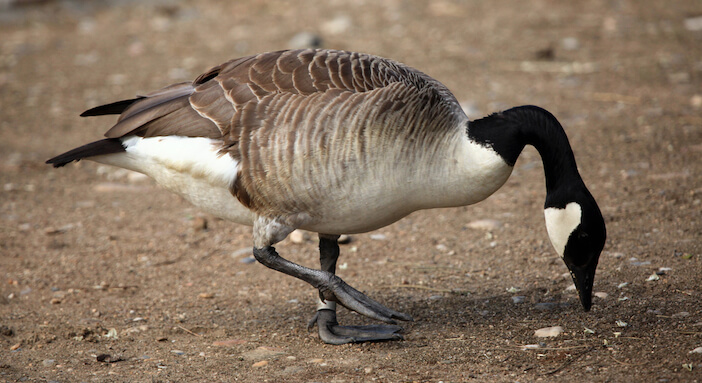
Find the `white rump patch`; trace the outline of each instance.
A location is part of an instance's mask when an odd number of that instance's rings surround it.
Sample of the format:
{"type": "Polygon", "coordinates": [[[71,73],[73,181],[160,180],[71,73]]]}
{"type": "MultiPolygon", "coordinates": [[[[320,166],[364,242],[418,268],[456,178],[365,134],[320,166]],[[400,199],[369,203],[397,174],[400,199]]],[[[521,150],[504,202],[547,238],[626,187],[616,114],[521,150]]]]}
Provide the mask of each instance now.
{"type": "Polygon", "coordinates": [[[563,257],[565,248],[568,240],[571,234],[578,226],[581,222],[582,214],[581,206],[574,202],[570,202],[564,209],[556,208],[548,208],[544,210],[547,231],[553,246],[559,255],[563,257]]]}
{"type": "Polygon", "coordinates": [[[240,223],[252,225],[252,214],[231,193],[229,189],[236,179],[239,164],[228,154],[219,152],[221,141],[203,137],[162,136],[145,138],[134,136],[129,136],[121,139],[126,152],[93,157],[89,159],[101,163],[117,166],[146,174],[163,187],[182,196],[196,206],[213,215],[240,223]]]}

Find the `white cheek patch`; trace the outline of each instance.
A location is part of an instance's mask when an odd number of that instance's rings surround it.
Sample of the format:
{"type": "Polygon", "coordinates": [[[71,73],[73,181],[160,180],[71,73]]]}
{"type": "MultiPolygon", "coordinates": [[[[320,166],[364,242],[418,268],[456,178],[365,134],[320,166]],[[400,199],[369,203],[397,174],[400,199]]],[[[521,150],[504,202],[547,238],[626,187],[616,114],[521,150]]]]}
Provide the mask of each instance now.
{"type": "Polygon", "coordinates": [[[574,202],[570,202],[564,209],[556,208],[548,208],[544,210],[547,231],[553,245],[559,256],[563,257],[565,248],[568,240],[571,234],[578,226],[581,222],[582,214],[581,206],[574,202]]]}

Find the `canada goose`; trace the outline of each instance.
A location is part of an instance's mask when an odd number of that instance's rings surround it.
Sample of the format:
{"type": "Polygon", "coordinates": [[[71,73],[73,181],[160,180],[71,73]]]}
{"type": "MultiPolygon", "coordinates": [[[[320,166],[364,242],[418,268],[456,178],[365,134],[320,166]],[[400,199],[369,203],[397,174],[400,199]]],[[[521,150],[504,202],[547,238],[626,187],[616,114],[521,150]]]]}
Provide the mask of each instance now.
{"type": "Polygon", "coordinates": [[[400,63],[371,55],[331,50],[300,50],[272,52],[236,59],[211,69],[192,82],[175,84],[146,95],[89,109],[80,116],[121,115],[102,139],[77,148],[46,161],[57,168],[83,158],[140,172],[206,211],[227,220],[253,226],[253,255],[263,265],[307,282],[319,290],[320,302],[310,326],[318,325],[321,340],[332,344],[401,339],[395,319],[407,321],[412,317],[383,306],[352,287],[335,275],[339,235],[366,232],[388,225],[419,209],[470,205],[485,199],[506,182],[524,145],[533,145],[542,157],[546,180],[545,221],[550,240],[570,271],[584,309],[589,311],[595,270],[606,239],[605,223],[598,207],[579,174],[571,147],[562,126],[552,114],[535,106],[520,106],[470,122],[449,90],[435,79],[400,63]],[[321,271],[307,268],[280,257],[272,246],[297,228],[319,233],[321,271]],[[392,325],[364,326],[338,326],[335,310],[337,302],[349,309],[392,325]]]}

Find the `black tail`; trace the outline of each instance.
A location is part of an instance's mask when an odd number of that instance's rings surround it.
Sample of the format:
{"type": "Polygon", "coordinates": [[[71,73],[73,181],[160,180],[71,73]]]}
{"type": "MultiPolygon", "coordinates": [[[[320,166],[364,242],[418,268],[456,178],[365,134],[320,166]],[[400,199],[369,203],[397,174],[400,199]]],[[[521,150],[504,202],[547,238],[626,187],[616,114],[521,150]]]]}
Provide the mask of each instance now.
{"type": "Polygon", "coordinates": [[[115,114],[120,114],[135,102],[140,100],[145,97],[138,97],[133,99],[119,101],[112,103],[95,107],[85,111],[80,115],[81,117],[96,116],[115,114]]]}
{"type": "Polygon", "coordinates": [[[95,156],[124,152],[125,150],[119,139],[109,138],[90,143],[71,150],[48,160],[46,163],[52,165],[56,168],[61,167],[73,161],[78,161],[84,158],[95,156]]]}

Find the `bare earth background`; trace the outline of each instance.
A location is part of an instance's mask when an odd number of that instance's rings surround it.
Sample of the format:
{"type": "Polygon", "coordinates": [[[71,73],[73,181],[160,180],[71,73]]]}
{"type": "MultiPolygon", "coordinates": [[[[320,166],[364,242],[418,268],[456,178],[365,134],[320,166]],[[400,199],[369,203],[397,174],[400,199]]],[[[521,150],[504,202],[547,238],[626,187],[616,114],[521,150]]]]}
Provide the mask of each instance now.
{"type": "MultiPolygon", "coordinates": [[[[680,382],[702,380],[702,111],[702,2],[635,0],[572,2],[552,0],[516,1],[214,1],[4,1],[0,4],[0,381],[56,382],[285,381],[297,382],[608,381],[680,382]],[[342,249],[339,274],[352,285],[390,307],[414,315],[415,322],[405,324],[405,341],[341,346],[324,345],[305,327],[314,310],[315,292],[308,285],[247,261],[251,229],[203,215],[179,198],[157,188],[150,180],[85,161],[56,171],[43,163],[47,158],[102,136],[114,118],[80,119],[77,114],[88,108],[189,79],[229,58],[297,45],[291,39],[302,31],[321,37],[322,46],[380,54],[414,66],[445,83],[474,117],[521,104],[537,104],[550,110],[565,124],[584,179],[599,202],[608,224],[609,239],[598,268],[593,311],[583,313],[565,268],[548,241],[543,220],[544,181],[540,158],[531,147],[522,154],[508,183],[490,199],[472,207],[418,212],[378,232],[354,236],[342,249]],[[565,331],[556,338],[535,338],[534,330],[559,325],[565,331]]],[[[294,261],[318,267],[315,236],[310,241],[280,243],[279,252],[294,261]]],[[[370,323],[340,308],[340,322],[347,324],[370,323]]]]}

